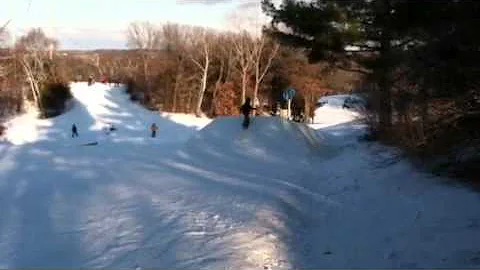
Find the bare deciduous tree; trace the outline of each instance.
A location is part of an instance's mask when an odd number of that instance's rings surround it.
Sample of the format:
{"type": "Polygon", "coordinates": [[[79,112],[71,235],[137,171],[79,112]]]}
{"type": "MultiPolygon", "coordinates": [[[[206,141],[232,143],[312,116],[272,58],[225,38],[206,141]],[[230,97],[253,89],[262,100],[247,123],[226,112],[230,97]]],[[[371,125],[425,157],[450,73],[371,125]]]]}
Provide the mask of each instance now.
{"type": "Polygon", "coordinates": [[[129,25],[127,32],[127,46],[130,48],[135,49],[150,50],[159,48],[161,43],[161,37],[160,32],[158,27],[147,21],[142,22],[134,22],[129,25]]]}
{"type": "Polygon", "coordinates": [[[7,30],[7,27],[10,21],[10,20],[8,21],[0,27],[0,48],[4,48],[6,47],[6,43],[9,38],[9,34],[7,30]]]}
{"type": "Polygon", "coordinates": [[[255,74],[255,82],[254,86],[253,99],[255,103],[258,99],[258,93],[260,85],[269,69],[271,65],[273,60],[277,54],[279,48],[279,44],[275,42],[271,42],[269,44],[266,36],[262,35],[260,38],[256,39],[254,43],[253,58],[253,62],[255,74]],[[270,45],[270,48],[267,48],[267,45],[270,45]]]}
{"type": "MultiPolygon", "coordinates": [[[[8,21],[7,23],[0,27],[0,48],[2,48],[6,39],[7,39],[8,33],[6,29],[7,24],[8,26],[8,21]]],[[[1,62],[0,64],[0,78],[5,76],[6,73],[4,65],[1,62]]],[[[2,60],[1,58],[0,60],[2,60]]]]}
{"type": "Polygon", "coordinates": [[[160,48],[161,42],[161,32],[159,28],[153,24],[147,21],[143,22],[134,22],[129,25],[127,35],[127,43],[128,47],[135,49],[140,49],[143,61],[143,71],[145,82],[146,82],[147,92],[151,91],[149,67],[150,59],[152,54],[152,50],[156,50],[160,48]]]}
{"type": "Polygon", "coordinates": [[[248,32],[244,31],[233,40],[233,46],[235,50],[236,60],[238,67],[241,72],[242,89],[241,96],[241,103],[244,104],[246,97],[246,93],[248,81],[248,76],[251,70],[252,66],[254,62],[254,50],[253,41],[251,36],[248,32]]]}
{"type": "Polygon", "coordinates": [[[216,52],[213,56],[215,63],[214,64],[217,68],[217,78],[214,85],[212,92],[211,100],[210,115],[214,115],[216,112],[216,100],[218,91],[221,89],[222,84],[228,80],[231,73],[233,51],[231,45],[231,35],[225,34],[219,34],[212,45],[212,51],[216,52]]]}
{"type": "Polygon", "coordinates": [[[41,28],[32,28],[27,34],[23,36],[17,41],[16,46],[17,50],[21,52],[20,61],[30,86],[31,93],[35,103],[40,109],[41,105],[39,101],[40,95],[40,90],[43,84],[47,81],[49,74],[47,60],[52,58],[52,52],[58,46],[58,42],[54,39],[47,37],[41,28]]]}
{"type": "MultiPolygon", "coordinates": [[[[144,49],[149,46],[137,42],[136,50],[128,50],[128,57],[125,57],[123,67],[130,66],[128,70],[124,67],[124,74],[128,74],[132,80],[133,98],[136,94],[148,96],[144,104],[151,108],[168,111],[193,113],[200,114],[202,110],[210,115],[220,114],[224,115],[238,112],[238,105],[232,106],[240,101],[244,102],[247,94],[252,95],[255,101],[261,97],[269,97],[269,101],[275,103],[279,97],[278,93],[290,83],[292,77],[282,71],[291,66],[294,69],[302,68],[299,63],[283,64],[286,60],[284,53],[279,56],[279,46],[265,36],[257,35],[244,31],[219,32],[197,27],[188,26],[171,23],[167,23],[147,32],[158,34],[158,41],[153,49],[144,49]],[[145,66],[145,56],[148,52],[148,64],[145,66]],[[262,86],[268,83],[268,87],[262,86]]],[[[133,28],[132,33],[139,33],[139,29],[133,28]]],[[[305,76],[317,78],[319,74],[305,76]]],[[[140,37],[143,35],[137,34],[130,37],[140,37]]],[[[106,58],[102,55],[102,66],[106,58]]]]}
{"type": "Polygon", "coordinates": [[[177,103],[179,94],[179,90],[182,78],[186,77],[185,76],[185,66],[184,68],[186,57],[185,58],[186,46],[186,42],[188,34],[188,30],[187,27],[176,24],[168,23],[164,25],[163,24],[162,29],[161,48],[166,51],[170,58],[173,64],[175,71],[174,84],[172,90],[172,103],[171,107],[173,112],[177,112],[177,103]]]}
{"type": "Polygon", "coordinates": [[[201,116],[201,107],[203,102],[204,96],[207,86],[207,81],[208,77],[211,58],[211,46],[212,42],[215,37],[215,33],[204,28],[192,28],[191,37],[191,51],[192,49],[191,59],[201,72],[201,82],[199,90],[198,95],[197,103],[195,108],[195,112],[197,116],[201,116]]]}

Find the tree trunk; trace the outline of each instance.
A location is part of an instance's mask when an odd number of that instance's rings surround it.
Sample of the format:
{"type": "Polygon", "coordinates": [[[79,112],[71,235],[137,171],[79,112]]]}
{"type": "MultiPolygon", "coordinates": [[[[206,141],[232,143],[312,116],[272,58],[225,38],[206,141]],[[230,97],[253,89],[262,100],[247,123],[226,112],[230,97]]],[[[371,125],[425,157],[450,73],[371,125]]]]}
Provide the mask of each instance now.
{"type": "Polygon", "coordinates": [[[391,83],[389,77],[388,71],[382,70],[379,75],[380,76],[379,81],[379,88],[380,106],[379,111],[380,115],[379,116],[380,126],[385,129],[389,129],[392,125],[392,115],[391,92],[391,83]]]}
{"type": "Polygon", "coordinates": [[[201,106],[203,102],[204,94],[206,90],[207,84],[208,71],[209,65],[209,61],[208,57],[206,57],[205,62],[205,66],[203,72],[201,87],[199,91],[199,95],[196,107],[196,114],[199,118],[201,115],[201,106]]]}
{"type": "Polygon", "coordinates": [[[187,98],[188,102],[187,100],[187,105],[186,112],[188,113],[192,113],[192,109],[191,111],[192,105],[192,100],[193,100],[192,96],[192,92],[190,91],[188,91],[187,98]]]}
{"type": "MultiPolygon", "coordinates": [[[[305,94],[305,103],[304,122],[308,124],[311,117],[314,106],[314,96],[313,92],[310,91],[309,93],[305,94]]],[[[313,125],[313,120],[312,123],[313,125]]]]}
{"type": "Polygon", "coordinates": [[[232,67],[234,63],[234,61],[232,59],[232,53],[233,52],[229,51],[225,74],[223,82],[224,82],[230,81],[230,79],[232,72],[232,67]]]}
{"type": "Polygon", "coordinates": [[[255,83],[253,97],[253,101],[254,107],[259,105],[260,104],[255,104],[258,99],[258,94],[259,84],[260,84],[258,81],[256,82],[255,83]]]}
{"type": "Polygon", "coordinates": [[[183,68],[182,67],[182,63],[180,63],[178,67],[176,76],[175,81],[174,90],[173,88],[172,107],[172,112],[176,112],[177,108],[177,102],[178,90],[180,82],[182,75],[183,68]]]}
{"type": "MultiPolygon", "coordinates": [[[[143,63],[144,81],[146,89],[145,90],[145,97],[148,97],[151,95],[151,86],[148,69],[148,57],[147,53],[149,52],[144,52],[143,57],[143,63]]],[[[147,98],[142,101],[142,103],[148,102],[148,98],[147,98]]]]}
{"type": "Polygon", "coordinates": [[[203,65],[201,64],[192,57],[192,61],[197,65],[202,72],[201,83],[198,95],[197,103],[195,107],[195,114],[199,117],[201,114],[201,108],[203,101],[204,95],[207,87],[207,83],[209,67],[210,63],[209,50],[209,46],[208,41],[204,40],[203,47],[204,61],[203,65]]]}
{"type": "Polygon", "coordinates": [[[254,60],[253,57],[253,53],[254,53],[251,49],[252,45],[251,44],[250,36],[248,35],[241,36],[238,41],[234,41],[234,46],[235,52],[237,59],[238,66],[242,74],[241,104],[245,103],[248,79],[248,74],[252,66],[254,60]]]}
{"type": "Polygon", "coordinates": [[[28,62],[25,58],[23,59],[22,60],[22,64],[28,80],[30,85],[31,92],[36,106],[40,109],[41,109],[40,99],[39,101],[40,96],[38,84],[30,66],[28,62]]]}
{"type": "Polygon", "coordinates": [[[247,85],[246,87],[247,81],[247,77],[248,75],[246,70],[243,70],[242,73],[242,88],[241,99],[241,103],[244,104],[246,99],[246,91],[247,85]]]}
{"type": "Polygon", "coordinates": [[[392,100],[391,93],[392,83],[391,78],[392,64],[392,48],[391,44],[392,38],[391,34],[388,30],[390,25],[390,17],[391,5],[390,0],[383,0],[381,3],[383,11],[382,17],[383,23],[383,30],[381,34],[380,47],[381,45],[379,59],[380,64],[377,72],[379,80],[378,83],[380,94],[380,117],[379,119],[381,128],[387,130],[391,128],[392,124],[392,100]]]}
{"type": "Polygon", "coordinates": [[[224,69],[224,62],[222,59],[219,74],[219,75],[215,84],[215,86],[213,90],[211,103],[210,112],[211,117],[216,111],[215,106],[216,108],[216,97],[218,89],[219,88],[223,77],[224,69]]]}
{"type": "Polygon", "coordinates": [[[263,80],[271,65],[273,60],[278,52],[279,47],[278,43],[274,45],[273,49],[268,56],[267,62],[263,68],[263,71],[262,68],[261,63],[265,45],[265,37],[261,37],[256,45],[255,52],[254,64],[255,68],[255,81],[253,97],[255,103],[258,99],[258,94],[261,83],[263,80]]]}

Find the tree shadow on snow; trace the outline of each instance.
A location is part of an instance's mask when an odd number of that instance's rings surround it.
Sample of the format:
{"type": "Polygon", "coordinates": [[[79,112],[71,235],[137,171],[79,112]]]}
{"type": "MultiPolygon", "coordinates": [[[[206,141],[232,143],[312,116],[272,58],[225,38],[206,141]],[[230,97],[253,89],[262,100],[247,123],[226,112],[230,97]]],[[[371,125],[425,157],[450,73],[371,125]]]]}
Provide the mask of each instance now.
{"type": "MultiPolygon", "coordinates": [[[[306,229],[313,204],[332,206],[336,204],[326,196],[312,191],[309,186],[312,181],[309,172],[311,168],[311,152],[304,139],[295,129],[294,124],[274,118],[257,117],[248,130],[241,129],[241,117],[227,117],[218,119],[195,135],[175,157],[162,163],[175,175],[180,175],[196,184],[195,189],[204,190],[205,204],[208,204],[208,198],[222,197],[218,202],[227,202],[227,213],[221,213],[233,219],[240,219],[244,215],[245,221],[259,238],[268,242],[268,235],[273,234],[278,240],[274,245],[283,246],[288,254],[284,256],[274,255],[274,251],[255,267],[279,266],[286,257],[291,265],[305,265],[302,255],[302,243],[297,241],[298,236],[306,229]],[[236,209],[235,205],[244,205],[245,209],[236,209]]],[[[255,253],[259,249],[254,240],[251,245],[244,243],[245,249],[255,253]]],[[[239,250],[232,250],[227,241],[222,247],[234,253],[239,250]]]]}
{"type": "MultiPolygon", "coordinates": [[[[0,213],[0,266],[9,267],[73,267],[124,266],[133,267],[142,262],[141,256],[159,257],[162,252],[156,249],[160,244],[183,240],[175,236],[168,240],[164,233],[157,236],[162,227],[166,230],[179,229],[180,224],[174,220],[164,221],[169,210],[161,211],[162,205],[152,206],[152,199],[165,190],[148,185],[149,181],[136,182],[143,173],[112,176],[111,172],[104,167],[116,168],[137,158],[137,151],[141,154],[145,148],[148,152],[140,158],[148,160],[155,166],[162,151],[162,144],[154,145],[155,139],[169,141],[168,136],[178,132],[187,137],[195,128],[184,126],[151,113],[140,107],[130,115],[126,114],[120,106],[107,108],[106,121],[112,121],[119,127],[116,136],[130,137],[135,136],[134,140],[121,140],[128,145],[118,146],[131,149],[131,151],[118,151],[117,145],[101,142],[94,147],[81,145],[105,136],[102,131],[94,128],[98,124],[84,105],[76,101],[73,109],[65,114],[45,121],[38,130],[42,136],[38,141],[17,146],[3,144],[0,148],[0,199],[2,206],[0,213]],[[159,138],[150,138],[149,125],[151,121],[160,125],[159,138]],[[71,126],[74,122],[78,126],[80,138],[71,138],[71,126]],[[138,245],[143,248],[133,256],[129,255],[138,245]],[[127,132],[126,124],[134,126],[132,130],[127,132]],[[152,238],[160,243],[152,243],[152,238]]],[[[165,266],[176,264],[175,249],[166,248],[165,266]],[[169,265],[167,257],[173,255],[169,265]]],[[[111,97],[112,103],[125,102],[111,97]]],[[[110,140],[118,138],[113,135],[110,140]]]]}

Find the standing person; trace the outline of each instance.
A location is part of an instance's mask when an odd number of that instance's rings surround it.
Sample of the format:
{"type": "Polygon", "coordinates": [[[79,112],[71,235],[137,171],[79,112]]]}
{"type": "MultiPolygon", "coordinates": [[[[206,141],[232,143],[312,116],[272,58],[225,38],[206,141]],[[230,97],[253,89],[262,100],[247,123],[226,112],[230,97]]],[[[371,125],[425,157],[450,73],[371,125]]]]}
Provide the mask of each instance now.
{"type": "Polygon", "coordinates": [[[240,107],[240,110],[241,112],[244,116],[244,120],[242,126],[246,129],[247,129],[250,123],[250,114],[252,110],[256,110],[256,108],[255,108],[250,105],[251,99],[248,97],[247,97],[244,104],[240,107]]]}
{"type": "Polygon", "coordinates": [[[118,77],[114,77],[113,81],[114,83],[114,87],[119,87],[120,85],[120,83],[118,77]]]}
{"type": "Polygon", "coordinates": [[[107,84],[108,82],[108,80],[106,76],[104,75],[102,75],[100,81],[101,79],[101,83],[107,84]]]}
{"type": "Polygon", "coordinates": [[[92,75],[90,75],[88,79],[88,86],[90,86],[94,84],[94,76],[92,75]]]}
{"type": "Polygon", "coordinates": [[[156,133],[158,129],[158,126],[154,123],[153,122],[150,128],[151,130],[151,136],[152,138],[156,137],[156,133]]]}
{"type": "Polygon", "coordinates": [[[78,134],[77,126],[74,124],[72,124],[72,129],[71,127],[72,135],[71,133],[72,138],[80,136],[78,134]]]}

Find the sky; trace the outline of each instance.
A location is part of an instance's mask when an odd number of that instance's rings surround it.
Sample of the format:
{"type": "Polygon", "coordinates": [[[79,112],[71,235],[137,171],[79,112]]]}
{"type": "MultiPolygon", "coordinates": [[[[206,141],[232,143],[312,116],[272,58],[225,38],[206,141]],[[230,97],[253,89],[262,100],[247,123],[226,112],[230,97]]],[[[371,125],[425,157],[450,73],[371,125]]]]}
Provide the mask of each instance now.
{"type": "Polygon", "coordinates": [[[8,26],[12,40],[26,32],[31,27],[42,27],[47,34],[59,40],[61,49],[71,49],[126,48],[126,30],[129,23],[136,21],[149,21],[156,24],[171,22],[209,27],[222,30],[231,29],[238,29],[238,23],[243,24],[246,18],[255,18],[259,20],[266,19],[261,15],[259,0],[0,0],[0,24],[4,24],[7,20],[11,20],[8,26]]]}

